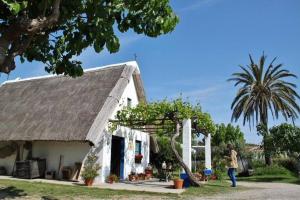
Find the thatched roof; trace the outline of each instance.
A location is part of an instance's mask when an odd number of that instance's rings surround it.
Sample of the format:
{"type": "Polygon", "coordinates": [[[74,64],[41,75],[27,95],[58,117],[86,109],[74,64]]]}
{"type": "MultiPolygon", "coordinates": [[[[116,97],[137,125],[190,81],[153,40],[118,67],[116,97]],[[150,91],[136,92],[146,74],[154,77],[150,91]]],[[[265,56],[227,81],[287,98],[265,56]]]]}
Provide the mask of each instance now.
{"type": "Polygon", "coordinates": [[[143,87],[140,79],[139,72],[136,62],[126,63],[85,71],[84,75],[75,79],[63,76],[51,76],[13,81],[9,81],[1,85],[0,90],[0,141],[27,141],[44,140],[67,141],[87,141],[94,142],[99,136],[111,115],[123,93],[132,75],[136,86],[138,90],[140,101],[145,101],[143,87]]]}

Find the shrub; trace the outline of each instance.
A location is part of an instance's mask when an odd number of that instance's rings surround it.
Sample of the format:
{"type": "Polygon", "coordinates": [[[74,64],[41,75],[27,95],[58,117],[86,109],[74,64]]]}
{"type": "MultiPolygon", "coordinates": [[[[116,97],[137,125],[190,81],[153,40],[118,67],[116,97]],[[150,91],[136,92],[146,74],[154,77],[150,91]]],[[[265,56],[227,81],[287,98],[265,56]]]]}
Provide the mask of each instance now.
{"type": "Polygon", "coordinates": [[[85,180],[89,179],[93,179],[99,175],[98,172],[99,169],[101,168],[99,164],[96,163],[98,158],[96,155],[92,154],[90,155],[88,155],[87,160],[86,160],[83,168],[83,172],[81,173],[81,177],[85,180]]]}
{"type": "Polygon", "coordinates": [[[285,168],[281,166],[279,166],[275,164],[274,165],[261,167],[255,168],[254,174],[257,175],[285,175],[290,174],[290,171],[289,171],[285,168]]]}
{"type": "MultiPolygon", "coordinates": [[[[181,168],[171,148],[170,138],[163,136],[159,136],[161,137],[157,137],[157,141],[159,146],[160,151],[156,154],[152,154],[151,156],[151,160],[157,169],[161,169],[162,163],[165,161],[167,165],[171,164],[174,171],[181,168]]],[[[176,148],[179,154],[181,154],[182,150],[179,143],[176,143],[176,148]]]]}
{"type": "Polygon", "coordinates": [[[224,171],[220,170],[221,169],[217,169],[214,171],[214,175],[216,175],[218,180],[223,181],[225,177],[225,175],[224,171]]]}
{"type": "Polygon", "coordinates": [[[265,161],[260,159],[253,159],[255,160],[251,159],[249,165],[250,163],[250,168],[253,169],[262,168],[260,167],[265,167],[266,165],[265,166],[265,161]]]}
{"type": "Polygon", "coordinates": [[[298,173],[298,163],[296,159],[292,158],[282,158],[274,160],[274,163],[278,164],[278,165],[283,167],[294,173],[298,173]]]}

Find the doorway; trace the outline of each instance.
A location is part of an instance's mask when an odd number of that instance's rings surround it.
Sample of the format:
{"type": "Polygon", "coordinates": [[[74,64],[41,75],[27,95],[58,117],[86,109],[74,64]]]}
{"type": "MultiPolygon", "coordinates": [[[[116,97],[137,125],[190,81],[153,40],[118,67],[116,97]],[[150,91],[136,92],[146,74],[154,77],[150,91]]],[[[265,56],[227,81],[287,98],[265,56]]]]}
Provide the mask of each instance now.
{"type": "Polygon", "coordinates": [[[117,175],[122,181],[124,178],[124,138],[116,136],[112,136],[111,155],[111,169],[109,173],[117,175]]]}

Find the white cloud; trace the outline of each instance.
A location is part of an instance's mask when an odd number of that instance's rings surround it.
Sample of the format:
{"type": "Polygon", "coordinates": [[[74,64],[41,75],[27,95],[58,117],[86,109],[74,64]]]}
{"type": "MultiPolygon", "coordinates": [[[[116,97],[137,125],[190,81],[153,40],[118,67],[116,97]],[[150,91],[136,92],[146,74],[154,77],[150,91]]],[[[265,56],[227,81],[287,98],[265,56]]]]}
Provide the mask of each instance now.
{"type": "Polygon", "coordinates": [[[215,5],[219,0],[196,0],[194,4],[192,4],[180,9],[179,12],[183,12],[192,11],[196,10],[202,7],[207,7],[215,5]]]}
{"type": "Polygon", "coordinates": [[[197,89],[184,92],[178,93],[170,96],[173,98],[175,98],[181,96],[185,98],[188,98],[192,100],[201,100],[201,101],[205,100],[209,100],[210,98],[214,98],[216,95],[220,93],[220,91],[224,91],[228,85],[224,84],[218,84],[202,89],[197,89]]]}

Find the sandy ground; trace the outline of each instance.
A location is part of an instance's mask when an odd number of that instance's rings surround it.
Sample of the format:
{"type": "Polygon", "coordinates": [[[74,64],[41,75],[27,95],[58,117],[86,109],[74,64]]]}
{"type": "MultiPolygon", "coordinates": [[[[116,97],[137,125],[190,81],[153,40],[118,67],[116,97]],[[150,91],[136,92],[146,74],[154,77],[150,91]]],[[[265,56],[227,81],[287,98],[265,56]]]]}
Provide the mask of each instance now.
{"type": "Polygon", "coordinates": [[[283,183],[273,183],[253,182],[239,182],[238,184],[241,186],[253,188],[248,190],[235,192],[231,193],[219,194],[214,196],[199,198],[194,198],[200,200],[209,199],[213,199],[220,200],[218,199],[235,200],[289,200],[300,200],[300,185],[291,184],[283,183]]]}

